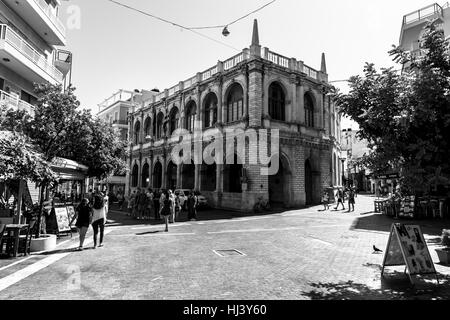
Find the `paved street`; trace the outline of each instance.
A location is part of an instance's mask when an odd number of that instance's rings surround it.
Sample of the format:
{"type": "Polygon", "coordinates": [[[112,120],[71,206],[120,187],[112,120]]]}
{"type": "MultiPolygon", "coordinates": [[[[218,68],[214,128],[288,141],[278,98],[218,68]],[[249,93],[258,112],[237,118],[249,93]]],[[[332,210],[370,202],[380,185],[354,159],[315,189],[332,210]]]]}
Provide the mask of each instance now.
{"type": "MultiPolygon", "coordinates": [[[[402,268],[389,268],[387,279],[382,280],[380,274],[383,255],[373,254],[372,245],[385,249],[392,219],[373,213],[373,197],[359,195],[355,213],[339,211],[320,212],[318,207],[268,215],[244,217],[230,212],[199,212],[199,222],[178,222],[170,226],[169,233],[165,233],[163,224],[134,221],[121,212],[111,211],[104,248],[93,250],[91,242],[84,252],[75,252],[70,248],[77,247],[77,237],[63,239],[55,252],[11,260],[0,260],[0,299],[226,299],[446,299],[450,298],[450,268],[436,264],[441,284],[419,282],[417,291],[411,289],[402,268]],[[221,256],[219,250],[233,250],[241,252],[226,252],[221,256]]],[[[439,261],[434,250],[442,228],[449,227],[449,221],[420,221],[434,261],[439,261]]]]}

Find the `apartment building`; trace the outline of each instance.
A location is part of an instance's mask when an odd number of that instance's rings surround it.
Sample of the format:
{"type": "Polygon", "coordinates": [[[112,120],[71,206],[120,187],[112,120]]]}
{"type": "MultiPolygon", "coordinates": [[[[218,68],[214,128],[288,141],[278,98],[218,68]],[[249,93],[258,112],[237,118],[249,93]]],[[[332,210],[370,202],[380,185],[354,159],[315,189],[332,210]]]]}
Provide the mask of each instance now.
{"type": "MultiPolygon", "coordinates": [[[[340,149],[340,116],[329,94],[331,86],[328,82],[325,55],[322,55],[320,70],[309,67],[303,61],[281,55],[259,44],[258,21],[254,21],[251,46],[238,54],[178,83],[147,101],[129,117],[130,139],[130,172],[128,194],[137,188],[170,189],[194,189],[200,191],[213,207],[252,212],[256,204],[268,201],[274,206],[293,207],[302,207],[319,203],[323,189],[342,184],[339,161],[340,149]],[[224,135],[230,131],[258,132],[259,137],[264,136],[264,129],[270,135],[275,134],[275,129],[279,129],[279,151],[270,158],[271,162],[278,159],[279,165],[277,174],[265,175],[261,173],[261,168],[268,168],[271,164],[253,164],[248,160],[260,150],[269,150],[271,140],[245,143],[244,150],[227,150],[224,142],[227,157],[235,158],[230,165],[228,161],[198,164],[192,159],[177,165],[172,156],[172,152],[179,142],[178,138],[173,136],[176,129],[180,128],[192,133],[197,132],[204,134],[212,130],[224,135]]],[[[203,147],[208,146],[205,141],[197,141],[192,144],[200,143],[203,147]]]]}
{"type": "MultiPolygon", "coordinates": [[[[418,57],[424,55],[420,45],[420,40],[425,32],[424,27],[426,26],[427,22],[437,20],[437,23],[443,28],[446,38],[450,38],[450,6],[447,1],[445,4],[441,5],[437,3],[434,3],[405,15],[402,20],[402,25],[400,34],[399,45],[400,47],[418,57]]],[[[407,64],[404,68],[408,68],[407,64]]]]}
{"type": "MultiPolygon", "coordinates": [[[[65,88],[69,86],[72,60],[72,54],[60,48],[66,45],[66,34],[64,24],[59,18],[60,0],[0,0],[0,104],[16,110],[25,110],[33,115],[37,98],[34,92],[34,83],[49,83],[57,85],[61,85],[65,88]]],[[[38,201],[39,193],[34,184],[28,182],[27,189],[25,195],[27,204],[38,201]]],[[[58,171],[62,179],[83,179],[76,175],[64,173],[65,168],[55,164],[54,169],[58,171]]]]}
{"type": "MultiPolygon", "coordinates": [[[[137,106],[142,105],[143,101],[150,99],[159,93],[159,91],[155,89],[153,91],[141,90],[136,90],[132,91],[120,89],[111,96],[98,105],[99,109],[97,116],[101,119],[110,124],[119,131],[122,140],[128,141],[129,128],[128,123],[128,117],[130,113],[134,112],[137,106]]],[[[116,195],[119,193],[124,193],[126,189],[127,183],[126,175],[114,174],[114,175],[102,181],[92,180],[90,185],[92,189],[104,190],[105,188],[109,188],[110,192],[116,195]]]]}
{"type": "Polygon", "coordinates": [[[59,17],[60,0],[0,0],[0,102],[19,109],[24,109],[32,113],[37,99],[34,93],[34,83],[45,83],[60,84],[65,87],[69,86],[68,80],[71,70],[72,55],[69,51],[57,49],[66,45],[66,35],[64,25],[59,17]]]}

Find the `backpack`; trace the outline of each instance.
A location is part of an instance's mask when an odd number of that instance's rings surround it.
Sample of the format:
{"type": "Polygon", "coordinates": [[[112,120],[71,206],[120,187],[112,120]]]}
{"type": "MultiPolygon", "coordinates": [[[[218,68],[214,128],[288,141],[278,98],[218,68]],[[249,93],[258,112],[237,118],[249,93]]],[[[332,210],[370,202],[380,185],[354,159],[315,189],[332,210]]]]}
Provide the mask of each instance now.
{"type": "Polygon", "coordinates": [[[103,208],[104,204],[104,198],[99,195],[95,195],[94,197],[94,201],[93,208],[98,210],[103,208]]]}

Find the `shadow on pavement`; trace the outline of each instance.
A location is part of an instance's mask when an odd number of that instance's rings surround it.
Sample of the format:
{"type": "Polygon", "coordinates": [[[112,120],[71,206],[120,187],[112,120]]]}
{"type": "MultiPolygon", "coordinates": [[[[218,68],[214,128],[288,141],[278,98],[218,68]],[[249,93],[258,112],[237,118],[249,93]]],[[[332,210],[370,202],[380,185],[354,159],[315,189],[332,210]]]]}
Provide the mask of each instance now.
{"type": "MultiPolygon", "coordinates": [[[[197,211],[197,221],[230,220],[234,219],[264,216],[268,216],[283,213],[287,211],[296,210],[294,209],[283,209],[279,208],[274,210],[260,213],[245,213],[225,210],[217,209],[205,209],[197,211]]],[[[155,220],[153,215],[150,220],[139,220],[127,215],[128,211],[119,211],[117,208],[111,207],[108,216],[108,222],[106,227],[127,226],[152,225],[163,225],[165,224],[164,220],[155,220]]],[[[175,222],[189,222],[186,211],[183,211],[175,222]]]]}
{"type": "Polygon", "coordinates": [[[366,215],[359,217],[355,219],[352,225],[351,230],[366,230],[386,232],[389,233],[391,229],[392,223],[415,224],[421,226],[423,233],[426,234],[436,236],[441,236],[442,230],[445,226],[449,224],[449,220],[428,220],[406,219],[395,219],[382,214],[376,213],[372,213],[370,216],[368,212],[366,215]]]}
{"type": "MultiPolygon", "coordinates": [[[[446,300],[450,298],[450,276],[441,274],[438,274],[440,284],[438,285],[435,279],[428,278],[426,279],[416,279],[416,286],[412,288],[409,278],[402,272],[391,272],[380,279],[380,288],[373,288],[365,284],[359,283],[352,281],[343,281],[336,283],[308,283],[315,289],[301,294],[314,300],[429,300],[433,299],[438,300],[446,300]]],[[[371,267],[381,268],[381,266],[373,265],[371,267]]]]}

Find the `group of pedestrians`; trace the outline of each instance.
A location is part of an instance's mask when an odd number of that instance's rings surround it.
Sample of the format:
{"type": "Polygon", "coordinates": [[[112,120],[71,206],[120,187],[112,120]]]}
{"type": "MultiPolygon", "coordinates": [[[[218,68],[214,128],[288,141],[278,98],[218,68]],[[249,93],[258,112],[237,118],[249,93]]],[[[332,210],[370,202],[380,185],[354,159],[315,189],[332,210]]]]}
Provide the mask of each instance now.
{"type": "MultiPolygon", "coordinates": [[[[168,225],[177,221],[178,221],[183,209],[180,194],[176,194],[171,190],[164,190],[160,192],[149,189],[144,189],[138,188],[131,195],[128,202],[128,215],[137,220],[150,220],[153,216],[155,220],[161,221],[164,220],[166,225],[165,231],[168,232],[168,225]]],[[[197,220],[197,210],[198,200],[193,191],[191,191],[187,199],[186,207],[188,212],[188,220],[197,220]]]]}
{"type": "MultiPolygon", "coordinates": [[[[337,199],[337,204],[334,210],[338,210],[339,206],[342,205],[342,210],[345,210],[345,206],[344,202],[346,197],[348,200],[348,211],[346,212],[353,212],[355,209],[356,187],[350,187],[348,188],[339,188],[336,195],[337,199]]],[[[322,203],[324,206],[324,210],[322,211],[326,211],[330,209],[330,200],[328,191],[325,190],[322,197],[322,203]]]]}
{"type": "Polygon", "coordinates": [[[80,243],[78,249],[78,250],[82,252],[85,239],[85,237],[90,225],[92,225],[93,230],[94,250],[98,247],[103,247],[104,233],[104,229],[106,224],[109,204],[108,196],[98,191],[94,193],[89,193],[88,197],[84,198],[76,209],[77,217],[76,226],[78,230],[80,243]],[[99,245],[97,241],[99,232],[100,234],[99,245]]]}

